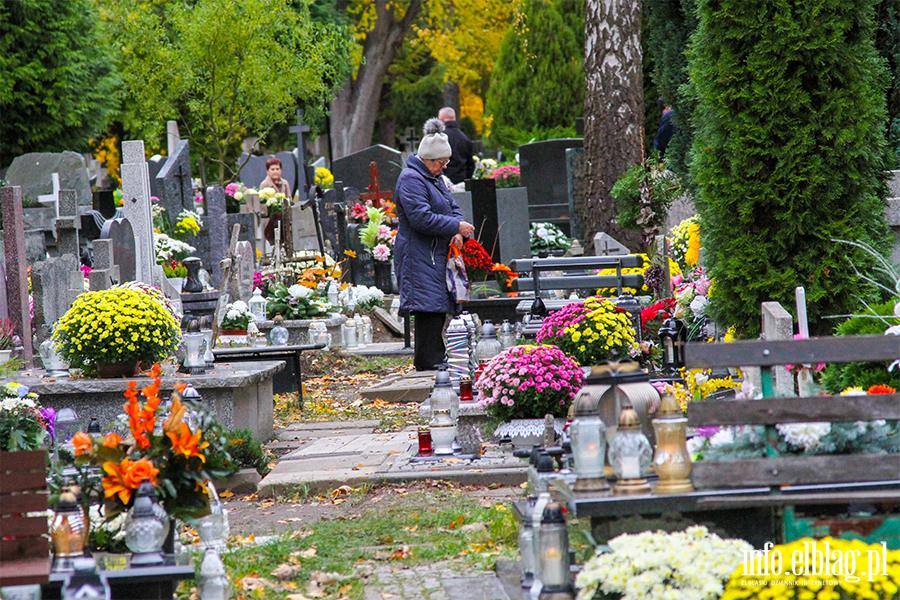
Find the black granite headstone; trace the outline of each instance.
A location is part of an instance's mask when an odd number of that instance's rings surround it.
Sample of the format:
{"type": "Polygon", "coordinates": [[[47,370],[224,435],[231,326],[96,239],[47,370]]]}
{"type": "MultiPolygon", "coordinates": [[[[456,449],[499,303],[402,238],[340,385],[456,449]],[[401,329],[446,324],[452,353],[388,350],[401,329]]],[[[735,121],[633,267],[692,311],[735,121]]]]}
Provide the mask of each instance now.
{"type": "Polygon", "coordinates": [[[522,185],[528,188],[529,216],[531,221],[548,222],[559,225],[568,235],[570,231],[570,218],[566,158],[565,149],[583,147],[583,140],[579,138],[567,138],[547,140],[519,146],[519,155],[522,185]]]}
{"type": "Polygon", "coordinates": [[[156,155],[147,160],[149,174],[150,186],[150,194],[154,197],[160,198],[162,194],[161,183],[157,180],[157,176],[163,167],[167,159],[167,157],[156,155]]]}
{"type": "Polygon", "coordinates": [[[499,225],[497,206],[496,180],[488,178],[486,179],[470,179],[465,181],[466,191],[471,192],[473,216],[473,223],[475,227],[474,238],[478,240],[491,256],[493,262],[500,262],[499,225]]]}
{"type": "Polygon", "coordinates": [[[114,191],[110,189],[102,189],[92,193],[93,204],[92,208],[100,213],[104,219],[109,219],[114,218],[116,210],[114,196],[114,191]]]}
{"type": "Polygon", "coordinates": [[[180,140],[173,155],[167,158],[163,166],[156,177],[160,194],[160,203],[166,210],[166,214],[171,227],[174,227],[181,212],[185,209],[192,210],[194,206],[194,197],[192,185],[190,153],[188,140],[180,140]]]}
{"type": "Polygon", "coordinates": [[[354,285],[361,285],[372,286],[375,284],[374,273],[374,260],[370,251],[362,243],[359,236],[359,231],[362,225],[358,224],[352,224],[348,226],[348,241],[349,249],[356,255],[349,257],[354,285]]]}
{"type": "Polygon", "coordinates": [[[375,145],[332,161],[332,169],[335,180],[343,181],[345,186],[365,191],[371,183],[370,172],[370,163],[374,161],[378,164],[379,183],[381,190],[394,190],[401,170],[402,156],[400,152],[383,145],[375,145]]]}
{"type": "Polygon", "coordinates": [[[111,239],[113,243],[113,256],[115,264],[119,266],[120,276],[120,282],[126,282],[135,281],[136,276],[135,249],[135,238],[132,226],[128,219],[113,219],[106,221],[102,229],[100,238],[111,239]]]}

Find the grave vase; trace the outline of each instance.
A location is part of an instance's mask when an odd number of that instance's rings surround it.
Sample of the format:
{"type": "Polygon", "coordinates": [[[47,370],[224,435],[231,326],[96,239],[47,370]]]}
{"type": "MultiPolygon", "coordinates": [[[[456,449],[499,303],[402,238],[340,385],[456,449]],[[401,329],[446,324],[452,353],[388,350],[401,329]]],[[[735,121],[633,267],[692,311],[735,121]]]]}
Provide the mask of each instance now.
{"type": "Polygon", "coordinates": [[[184,278],[180,277],[170,277],[166,279],[179,294],[181,293],[184,281],[184,278]]]}
{"type": "Polygon", "coordinates": [[[391,261],[382,261],[374,260],[374,278],[376,287],[386,294],[393,294],[393,284],[391,276],[391,271],[392,265],[391,261]]]}
{"type": "Polygon", "coordinates": [[[103,379],[112,378],[122,378],[133,377],[139,374],[140,361],[124,361],[108,363],[97,362],[96,365],[98,376],[103,379]]]}
{"type": "Polygon", "coordinates": [[[4,350],[0,350],[0,365],[3,365],[10,361],[12,353],[12,349],[6,349],[4,350]]]}

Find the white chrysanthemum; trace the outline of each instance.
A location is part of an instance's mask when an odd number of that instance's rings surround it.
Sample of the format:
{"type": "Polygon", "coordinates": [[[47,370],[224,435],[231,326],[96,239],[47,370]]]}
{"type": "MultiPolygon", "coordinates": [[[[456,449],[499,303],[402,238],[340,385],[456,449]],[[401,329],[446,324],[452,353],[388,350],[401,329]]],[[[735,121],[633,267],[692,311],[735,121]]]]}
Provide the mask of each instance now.
{"type": "Polygon", "coordinates": [[[697,295],[691,301],[689,306],[692,312],[697,315],[703,315],[710,301],[704,296],[697,295]]]}
{"type": "Polygon", "coordinates": [[[728,428],[722,428],[710,438],[710,447],[716,447],[728,444],[733,443],[734,439],[734,435],[732,429],[728,428]]]}
{"type": "Polygon", "coordinates": [[[310,295],[313,291],[308,288],[298,284],[294,284],[288,288],[288,293],[291,297],[299,299],[300,298],[304,298],[310,295]]]}
{"type": "Polygon", "coordinates": [[[831,431],[831,424],[827,422],[814,422],[810,423],[777,424],[776,428],[788,444],[806,449],[818,443],[820,439],[831,431]]]}

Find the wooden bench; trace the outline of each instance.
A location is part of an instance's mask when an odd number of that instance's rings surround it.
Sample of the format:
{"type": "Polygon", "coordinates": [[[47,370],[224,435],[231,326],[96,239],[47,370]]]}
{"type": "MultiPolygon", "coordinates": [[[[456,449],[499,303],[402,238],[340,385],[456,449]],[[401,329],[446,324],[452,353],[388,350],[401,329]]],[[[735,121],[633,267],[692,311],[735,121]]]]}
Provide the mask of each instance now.
{"type": "Polygon", "coordinates": [[[512,290],[518,292],[534,292],[535,301],[523,300],[516,309],[520,313],[529,312],[540,315],[541,305],[545,310],[544,314],[558,310],[570,302],[569,300],[545,301],[540,298],[541,291],[558,290],[616,288],[620,296],[623,288],[633,288],[640,291],[644,284],[643,274],[622,274],[622,268],[642,268],[645,260],[639,255],[625,255],[623,256],[604,256],[536,259],[519,259],[511,261],[510,268],[519,275],[512,283],[512,290]],[[601,269],[616,269],[616,275],[597,275],[592,272],[601,269]],[[568,274],[561,276],[541,276],[541,272],[560,271],[568,274]]]}
{"type": "Polygon", "coordinates": [[[47,451],[33,451],[0,452],[0,587],[47,583],[49,578],[51,565],[48,534],[49,529],[46,515],[28,516],[28,513],[46,511],[48,506],[47,483],[47,451]]]}

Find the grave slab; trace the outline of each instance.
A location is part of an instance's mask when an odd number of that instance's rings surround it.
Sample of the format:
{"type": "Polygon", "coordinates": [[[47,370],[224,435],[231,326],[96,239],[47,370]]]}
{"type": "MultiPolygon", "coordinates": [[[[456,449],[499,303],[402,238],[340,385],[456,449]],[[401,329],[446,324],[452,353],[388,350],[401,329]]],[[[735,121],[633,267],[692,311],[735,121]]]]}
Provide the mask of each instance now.
{"type": "Polygon", "coordinates": [[[614,256],[627,255],[631,253],[629,249],[609,235],[604,232],[597,232],[593,239],[595,256],[614,256]]]}
{"type": "Polygon", "coordinates": [[[366,190],[370,184],[370,165],[373,161],[377,163],[381,190],[394,190],[401,170],[401,153],[394,149],[378,144],[333,160],[332,165],[332,171],[336,181],[342,181],[346,187],[353,187],[360,190],[366,190]]]}

